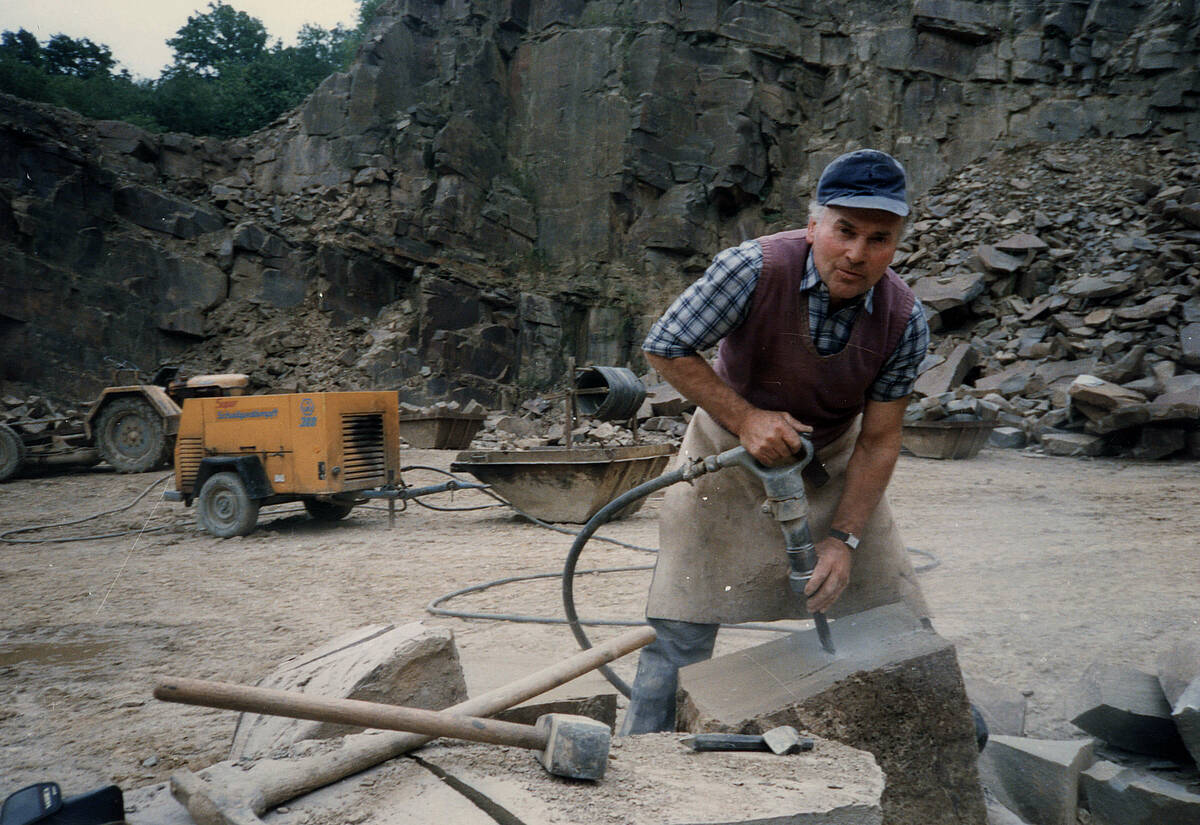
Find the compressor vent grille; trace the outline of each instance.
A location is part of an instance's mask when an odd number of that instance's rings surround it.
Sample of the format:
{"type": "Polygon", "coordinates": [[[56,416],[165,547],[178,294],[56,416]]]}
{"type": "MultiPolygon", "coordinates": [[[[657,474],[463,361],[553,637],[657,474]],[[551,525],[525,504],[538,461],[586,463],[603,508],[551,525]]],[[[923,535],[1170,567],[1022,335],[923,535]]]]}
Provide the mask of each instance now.
{"type": "Polygon", "coordinates": [[[190,493],[194,491],[195,481],[198,475],[200,465],[204,456],[203,441],[200,437],[182,437],[177,440],[176,451],[176,461],[179,472],[179,478],[180,492],[190,493]]]}
{"type": "Polygon", "coordinates": [[[382,484],[386,482],[386,462],[384,438],[384,421],[382,412],[366,413],[347,413],[342,415],[342,443],[343,453],[342,476],[344,482],[358,481],[382,484]]]}

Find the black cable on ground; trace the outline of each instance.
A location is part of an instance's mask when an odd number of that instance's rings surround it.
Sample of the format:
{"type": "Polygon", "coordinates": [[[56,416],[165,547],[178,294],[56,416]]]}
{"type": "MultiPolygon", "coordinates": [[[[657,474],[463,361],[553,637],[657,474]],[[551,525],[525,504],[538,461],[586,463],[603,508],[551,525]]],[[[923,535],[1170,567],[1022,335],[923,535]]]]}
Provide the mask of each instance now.
{"type": "Polygon", "coordinates": [[[119,513],[132,508],[156,487],[171,478],[173,474],[168,474],[154,481],[133,500],[125,506],[77,519],[45,525],[38,525],[12,529],[0,534],[0,541],[15,544],[59,543],[103,539],[144,532],[155,532],[167,529],[170,525],[141,529],[132,529],[108,534],[74,537],[38,539],[14,539],[9,537],[16,534],[31,532],[59,527],[70,526],[87,522],[108,515],[119,513]]]}

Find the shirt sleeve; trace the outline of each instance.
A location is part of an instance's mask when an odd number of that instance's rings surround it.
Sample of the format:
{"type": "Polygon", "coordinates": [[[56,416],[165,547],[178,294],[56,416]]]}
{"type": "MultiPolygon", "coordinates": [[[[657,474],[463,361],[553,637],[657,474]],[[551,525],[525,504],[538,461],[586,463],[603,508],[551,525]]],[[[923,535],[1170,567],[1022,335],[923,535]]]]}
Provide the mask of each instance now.
{"type": "Polygon", "coordinates": [[[918,369],[926,354],[930,339],[930,332],[920,300],[915,298],[913,308],[898,345],[884,365],[868,392],[869,400],[885,402],[899,400],[911,394],[918,375],[918,369]]]}
{"type": "Polygon", "coordinates": [[[703,276],[686,289],[654,324],[642,345],[644,351],[667,358],[676,358],[695,354],[709,348],[742,323],[748,313],[751,299],[762,264],[762,249],[755,239],[725,250],[717,255],[703,276]]]}

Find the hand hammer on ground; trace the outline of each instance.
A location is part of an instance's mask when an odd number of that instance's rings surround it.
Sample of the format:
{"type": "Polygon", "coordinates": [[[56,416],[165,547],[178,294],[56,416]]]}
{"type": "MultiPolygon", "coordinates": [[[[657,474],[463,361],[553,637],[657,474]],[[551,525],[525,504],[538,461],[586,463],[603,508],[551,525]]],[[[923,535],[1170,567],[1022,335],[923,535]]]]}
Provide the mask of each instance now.
{"type": "Polygon", "coordinates": [[[533,726],[471,716],[357,700],[315,697],[301,693],[221,682],[180,678],[168,678],[158,682],[153,695],[160,700],[246,712],[261,713],[322,722],[401,731],[534,749],[539,760],[550,774],[575,779],[597,780],[603,777],[612,736],[607,725],[587,717],[552,713],[541,716],[533,726]]]}

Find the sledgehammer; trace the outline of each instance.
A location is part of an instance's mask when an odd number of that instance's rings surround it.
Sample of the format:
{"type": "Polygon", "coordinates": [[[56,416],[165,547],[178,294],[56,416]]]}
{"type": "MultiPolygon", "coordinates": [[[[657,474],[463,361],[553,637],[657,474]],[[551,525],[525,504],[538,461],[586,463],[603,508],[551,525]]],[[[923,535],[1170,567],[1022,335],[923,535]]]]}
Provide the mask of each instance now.
{"type": "Polygon", "coordinates": [[[607,725],[586,717],[564,714],[547,714],[540,717],[535,725],[526,725],[472,716],[349,699],[322,698],[300,693],[221,682],[181,678],[167,678],[158,683],[153,693],[160,700],[245,712],[267,714],[330,723],[408,732],[519,747],[537,751],[537,758],[549,773],[572,779],[598,780],[603,777],[609,751],[611,734],[607,725]]]}

